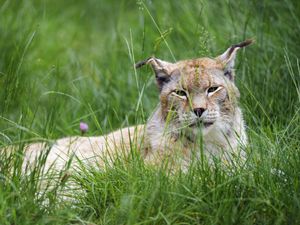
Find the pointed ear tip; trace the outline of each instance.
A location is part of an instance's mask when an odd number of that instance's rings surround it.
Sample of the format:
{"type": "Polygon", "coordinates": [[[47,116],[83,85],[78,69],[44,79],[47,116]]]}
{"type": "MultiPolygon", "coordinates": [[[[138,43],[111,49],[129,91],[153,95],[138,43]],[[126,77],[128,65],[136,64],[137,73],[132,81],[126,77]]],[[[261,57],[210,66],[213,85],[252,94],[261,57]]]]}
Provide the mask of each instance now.
{"type": "Polygon", "coordinates": [[[251,38],[247,39],[244,41],[238,44],[237,46],[243,48],[241,47],[245,47],[254,43],[255,43],[255,39],[251,38]]]}
{"type": "Polygon", "coordinates": [[[140,61],[136,63],[135,64],[135,68],[137,69],[145,65],[146,64],[145,61],[140,61]]]}
{"type": "Polygon", "coordinates": [[[151,59],[156,58],[153,56],[151,57],[150,57],[144,60],[140,61],[136,63],[135,64],[135,68],[137,69],[147,64],[148,64],[151,59]]]}

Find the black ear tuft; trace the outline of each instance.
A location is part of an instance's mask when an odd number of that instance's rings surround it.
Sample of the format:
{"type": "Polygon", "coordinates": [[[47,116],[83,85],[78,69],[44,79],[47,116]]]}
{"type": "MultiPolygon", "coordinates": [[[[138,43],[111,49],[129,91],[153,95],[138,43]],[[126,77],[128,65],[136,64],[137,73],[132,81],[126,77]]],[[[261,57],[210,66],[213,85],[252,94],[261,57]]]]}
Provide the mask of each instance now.
{"type": "Polygon", "coordinates": [[[151,64],[152,67],[155,73],[156,80],[160,91],[161,91],[163,87],[166,83],[170,81],[170,78],[171,74],[175,67],[174,68],[174,64],[158,59],[154,57],[151,57],[147,59],[137,63],[135,65],[136,68],[139,68],[147,64],[151,64]]]}
{"type": "Polygon", "coordinates": [[[232,82],[234,79],[234,68],[235,60],[237,52],[240,48],[243,48],[253,43],[255,41],[251,39],[248,39],[240,43],[236,44],[233,45],[229,48],[222,54],[215,58],[224,66],[224,75],[230,79],[232,82]]]}
{"type": "Polygon", "coordinates": [[[149,63],[149,61],[153,58],[151,57],[148,58],[142,61],[138,62],[135,64],[135,68],[137,69],[149,63]]]}

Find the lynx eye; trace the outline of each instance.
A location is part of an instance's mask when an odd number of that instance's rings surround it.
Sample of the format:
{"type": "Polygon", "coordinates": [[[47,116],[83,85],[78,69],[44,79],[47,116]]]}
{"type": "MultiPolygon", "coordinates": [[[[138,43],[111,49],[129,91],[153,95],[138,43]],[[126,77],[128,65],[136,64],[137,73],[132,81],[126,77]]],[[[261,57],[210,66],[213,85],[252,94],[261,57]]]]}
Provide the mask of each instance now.
{"type": "Polygon", "coordinates": [[[179,89],[178,90],[174,90],[173,93],[174,95],[180,97],[181,98],[185,98],[186,100],[187,96],[187,92],[185,90],[179,89]]]}
{"type": "Polygon", "coordinates": [[[175,90],[175,93],[180,96],[187,96],[186,92],[183,90],[175,90]]]}
{"type": "Polygon", "coordinates": [[[211,93],[214,92],[220,88],[216,86],[213,86],[207,89],[207,93],[211,93]]]}

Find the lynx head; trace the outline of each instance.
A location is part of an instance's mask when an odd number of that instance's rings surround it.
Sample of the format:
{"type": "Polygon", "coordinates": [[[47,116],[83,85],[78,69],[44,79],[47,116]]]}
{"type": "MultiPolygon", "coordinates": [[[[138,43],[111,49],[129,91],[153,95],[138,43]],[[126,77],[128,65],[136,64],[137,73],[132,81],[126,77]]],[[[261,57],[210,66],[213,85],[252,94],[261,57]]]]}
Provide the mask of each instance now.
{"type": "Polygon", "coordinates": [[[230,121],[230,117],[234,114],[237,107],[237,103],[239,96],[239,92],[234,83],[234,63],[237,51],[241,48],[251,44],[252,40],[247,40],[243,42],[232,46],[219,56],[215,58],[201,58],[189,60],[185,60],[174,63],[167,62],[153,57],[141,62],[137,63],[136,66],[138,68],[146,64],[150,64],[154,70],[157,83],[160,93],[161,112],[164,119],[180,130],[187,127],[196,129],[202,126],[202,131],[206,132],[218,122],[224,123],[230,121]]]}

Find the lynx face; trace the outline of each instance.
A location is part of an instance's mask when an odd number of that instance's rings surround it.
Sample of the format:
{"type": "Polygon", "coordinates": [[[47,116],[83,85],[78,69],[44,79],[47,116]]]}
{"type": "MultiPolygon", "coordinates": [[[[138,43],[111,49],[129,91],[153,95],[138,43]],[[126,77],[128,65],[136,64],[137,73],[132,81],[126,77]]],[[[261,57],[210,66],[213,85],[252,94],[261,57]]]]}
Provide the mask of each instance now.
{"type": "Polygon", "coordinates": [[[229,78],[225,76],[225,72],[220,63],[215,60],[206,58],[200,58],[202,59],[182,61],[174,64],[171,72],[166,83],[161,86],[160,98],[163,114],[172,126],[179,130],[190,128],[197,130],[201,127],[203,132],[209,129],[217,122],[226,121],[226,116],[233,112],[239,93],[233,82],[229,78]]]}
{"type": "Polygon", "coordinates": [[[154,70],[157,82],[160,92],[160,97],[161,113],[166,124],[169,124],[173,132],[180,132],[185,129],[192,129],[196,131],[202,130],[205,134],[214,127],[224,130],[229,130],[232,124],[232,118],[238,108],[237,103],[239,96],[239,92],[234,83],[234,62],[238,49],[246,46],[252,43],[251,39],[229,47],[223,54],[215,58],[202,58],[180,61],[176,63],[171,63],[152,57],[135,65],[137,68],[147,64],[151,64],[154,70]]]}

